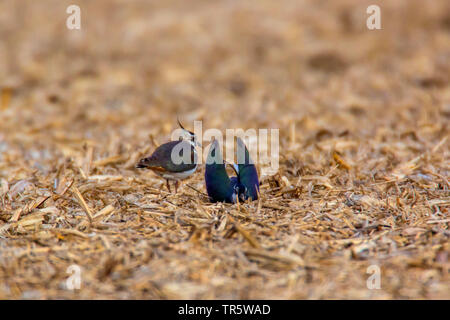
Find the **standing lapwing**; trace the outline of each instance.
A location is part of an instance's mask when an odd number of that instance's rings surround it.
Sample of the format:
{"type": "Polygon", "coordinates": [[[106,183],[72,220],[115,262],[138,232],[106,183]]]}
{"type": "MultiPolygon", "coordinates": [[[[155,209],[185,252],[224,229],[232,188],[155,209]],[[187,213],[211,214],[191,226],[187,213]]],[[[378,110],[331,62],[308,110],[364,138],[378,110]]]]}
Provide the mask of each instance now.
{"type": "Polygon", "coordinates": [[[156,148],[151,156],[141,159],[136,166],[136,168],[148,168],[166,180],[167,187],[170,193],[171,191],[169,180],[175,181],[175,192],[176,194],[179,185],[179,181],[187,178],[195,172],[197,168],[197,156],[196,145],[200,145],[197,141],[194,133],[184,128],[178,119],[178,123],[183,132],[178,141],[171,141],[163,144],[156,148]],[[188,155],[184,153],[188,151],[188,155]]]}

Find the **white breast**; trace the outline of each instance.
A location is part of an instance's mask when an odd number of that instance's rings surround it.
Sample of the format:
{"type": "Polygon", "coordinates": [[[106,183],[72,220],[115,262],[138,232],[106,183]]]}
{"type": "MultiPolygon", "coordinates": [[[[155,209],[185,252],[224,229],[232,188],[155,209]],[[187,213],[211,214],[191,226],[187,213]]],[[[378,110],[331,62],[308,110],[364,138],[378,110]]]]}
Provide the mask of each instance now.
{"type": "Polygon", "coordinates": [[[173,180],[181,180],[185,179],[191,175],[196,171],[197,167],[197,166],[192,169],[187,171],[181,172],[161,172],[155,171],[157,174],[166,179],[173,180]]]}

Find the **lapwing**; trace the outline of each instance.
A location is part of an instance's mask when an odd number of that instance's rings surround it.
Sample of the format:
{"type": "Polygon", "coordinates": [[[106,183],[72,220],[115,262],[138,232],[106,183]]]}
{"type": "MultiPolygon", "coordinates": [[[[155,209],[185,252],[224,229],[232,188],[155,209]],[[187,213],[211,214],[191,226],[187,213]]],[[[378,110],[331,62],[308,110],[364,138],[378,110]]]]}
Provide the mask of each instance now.
{"type": "Polygon", "coordinates": [[[197,141],[195,134],[183,127],[179,120],[177,121],[183,132],[178,141],[171,141],[163,144],[156,148],[151,156],[141,159],[136,166],[136,168],[148,168],[166,180],[167,188],[171,194],[171,190],[169,181],[175,181],[175,193],[177,193],[179,181],[187,178],[195,172],[197,168],[197,155],[196,146],[200,145],[197,141]],[[184,153],[188,151],[188,155],[184,153]]]}
{"type": "Polygon", "coordinates": [[[226,171],[226,164],[223,159],[218,140],[213,141],[210,147],[205,168],[205,182],[208,195],[211,202],[220,202],[235,203],[238,201],[245,201],[248,199],[257,200],[259,191],[259,182],[256,168],[243,141],[238,136],[237,141],[237,158],[238,164],[230,164],[237,175],[230,178],[226,171]]]}

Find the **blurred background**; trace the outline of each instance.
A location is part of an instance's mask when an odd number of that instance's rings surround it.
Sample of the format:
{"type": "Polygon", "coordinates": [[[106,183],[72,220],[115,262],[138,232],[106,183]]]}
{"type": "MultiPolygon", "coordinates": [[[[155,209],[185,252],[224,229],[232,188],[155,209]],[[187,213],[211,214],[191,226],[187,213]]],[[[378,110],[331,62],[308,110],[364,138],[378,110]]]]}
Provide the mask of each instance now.
{"type": "MultiPolygon", "coordinates": [[[[285,128],[293,120],[310,120],[318,126],[331,130],[356,132],[370,136],[377,127],[377,123],[396,122],[395,116],[386,121],[387,113],[400,111],[406,117],[410,117],[433,99],[448,99],[448,89],[442,97],[433,97],[429,87],[446,87],[449,73],[449,47],[450,13],[448,1],[376,1],[382,12],[382,30],[368,30],[366,26],[367,8],[373,1],[150,1],[78,1],[81,11],[81,30],[66,29],[67,9],[71,1],[2,1],[0,5],[0,84],[12,95],[2,113],[2,132],[16,133],[19,140],[27,138],[24,130],[34,128],[44,146],[33,145],[38,149],[49,149],[48,142],[69,130],[74,137],[94,138],[99,142],[118,133],[123,143],[135,144],[147,138],[149,133],[165,137],[176,127],[175,114],[187,123],[195,119],[204,120],[204,127],[225,128],[244,127],[285,128]],[[371,126],[364,126],[360,118],[370,119],[371,126]]],[[[449,112],[443,103],[434,103],[435,116],[449,112]]],[[[297,127],[301,137],[309,135],[308,122],[297,127]]]]}
{"type": "MultiPolygon", "coordinates": [[[[348,166],[357,167],[350,176],[332,177],[344,185],[358,179],[380,179],[388,176],[388,171],[438,145],[439,155],[430,182],[438,189],[446,183],[438,176],[448,176],[448,128],[450,112],[450,2],[446,0],[421,1],[417,0],[373,1],[358,0],[324,1],[287,0],[283,1],[210,1],[202,0],[128,1],[2,0],[0,4],[0,170],[4,195],[19,181],[32,177],[37,193],[50,190],[68,159],[84,170],[73,169],[72,175],[77,182],[96,174],[122,175],[133,179],[141,174],[132,169],[138,159],[169,139],[178,115],[186,128],[192,128],[194,120],[203,120],[203,128],[280,128],[280,170],[278,184],[304,186],[295,197],[318,203],[328,194],[315,199],[308,181],[297,180],[304,175],[326,175],[336,163],[347,158],[348,166]],[[368,30],[366,8],[373,3],[381,7],[381,30],[368,30]],[[71,3],[81,7],[81,30],[68,30],[66,9],[71,3]],[[335,150],[344,158],[330,157],[335,150]]],[[[345,264],[329,262],[333,269],[318,274],[287,277],[288,273],[261,275],[256,272],[257,281],[246,283],[221,270],[214,283],[200,277],[188,277],[181,270],[177,275],[153,278],[160,281],[158,289],[134,289],[127,294],[112,286],[79,293],[83,297],[163,297],[157,293],[168,289],[166,297],[197,298],[292,298],[369,297],[375,293],[353,289],[347,276],[365,287],[365,266],[360,264],[361,276],[352,275],[353,265],[343,274],[345,264]],[[187,286],[175,291],[161,279],[200,283],[206,287],[187,286]],[[216,289],[223,283],[230,283],[230,288],[216,289]]],[[[13,264],[4,263],[3,276],[16,274],[15,284],[0,285],[0,297],[43,298],[60,296],[71,297],[56,284],[64,278],[64,268],[55,270],[57,282],[47,278],[48,291],[25,270],[13,273],[13,264]]],[[[381,298],[428,297],[449,297],[442,280],[429,292],[429,278],[403,277],[395,287],[378,294],[381,298]]],[[[25,198],[8,200],[4,196],[2,206],[4,222],[10,221],[13,212],[27,203],[25,198]]],[[[4,248],[11,247],[15,236],[14,247],[26,248],[30,239],[8,230],[11,240],[2,240],[4,248]]],[[[103,205],[94,194],[82,190],[90,207],[100,210],[103,205]]],[[[102,198],[103,204],[125,191],[113,188],[102,198]]],[[[286,235],[296,231],[282,229],[279,240],[288,245],[293,240],[286,235]]],[[[199,172],[192,180],[196,188],[203,190],[203,173],[199,172]]],[[[158,189],[164,183],[149,173],[147,183],[158,189]]],[[[185,262],[184,253],[171,260],[200,268],[197,262],[185,262]]],[[[321,251],[319,241],[314,250],[322,259],[336,257],[321,251]]],[[[92,263],[93,275],[97,264],[109,264],[107,258],[92,263]]],[[[57,202],[54,207],[68,214],[57,202]]],[[[274,215],[274,208],[266,210],[268,215],[274,215]]],[[[136,239],[123,235],[134,245],[136,239]]],[[[46,269],[47,263],[44,258],[40,263],[46,269]]],[[[185,189],[191,195],[197,195],[193,190],[185,189]]],[[[130,243],[125,241],[122,245],[129,249],[130,243]]],[[[448,214],[444,205],[440,213],[448,214]]]]}

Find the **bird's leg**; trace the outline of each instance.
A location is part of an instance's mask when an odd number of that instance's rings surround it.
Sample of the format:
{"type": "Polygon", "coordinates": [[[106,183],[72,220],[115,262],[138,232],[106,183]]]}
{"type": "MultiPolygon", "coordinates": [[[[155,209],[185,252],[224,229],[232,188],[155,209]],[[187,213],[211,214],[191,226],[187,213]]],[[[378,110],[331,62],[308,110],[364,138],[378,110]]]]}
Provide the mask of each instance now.
{"type": "Polygon", "coordinates": [[[169,193],[171,193],[171,189],[170,186],[169,181],[170,180],[166,179],[166,184],[169,191],[169,193]]]}
{"type": "Polygon", "coordinates": [[[175,193],[177,193],[177,190],[179,186],[179,182],[177,179],[175,182],[175,193]]]}

